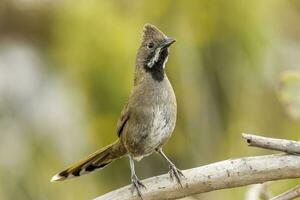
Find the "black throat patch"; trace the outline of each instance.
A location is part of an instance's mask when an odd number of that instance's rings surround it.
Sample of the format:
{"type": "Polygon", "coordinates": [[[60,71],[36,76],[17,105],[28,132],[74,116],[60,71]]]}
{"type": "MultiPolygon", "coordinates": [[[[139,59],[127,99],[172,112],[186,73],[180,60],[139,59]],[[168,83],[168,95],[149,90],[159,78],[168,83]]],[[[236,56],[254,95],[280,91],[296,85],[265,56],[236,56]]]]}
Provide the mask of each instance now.
{"type": "Polygon", "coordinates": [[[147,66],[147,62],[149,62],[152,57],[156,55],[154,55],[155,52],[152,53],[154,54],[151,54],[147,60],[148,61],[144,64],[144,68],[146,72],[150,73],[153,79],[159,82],[161,82],[164,78],[165,74],[164,69],[164,63],[168,56],[168,49],[166,48],[161,51],[158,59],[151,68],[147,66]]]}

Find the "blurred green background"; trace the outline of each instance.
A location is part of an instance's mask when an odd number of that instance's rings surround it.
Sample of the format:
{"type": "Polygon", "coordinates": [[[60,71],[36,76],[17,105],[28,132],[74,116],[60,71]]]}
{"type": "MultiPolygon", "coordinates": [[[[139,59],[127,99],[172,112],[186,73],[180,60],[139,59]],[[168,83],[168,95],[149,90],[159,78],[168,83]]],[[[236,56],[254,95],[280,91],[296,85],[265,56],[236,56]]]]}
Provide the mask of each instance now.
{"type": "MultiPolygon", "coordinates": [[[[130,183],[130,173],[128,160],[124,158],[115,162],[108,167],[92,175],[53,184],[48,181],[55,173],[99,148],[113,142],[117,137],[115,131],[116,124],[120,111],[128,96],[132,87],[135,56],[140,40],[143,24],[153,23],[169,36],[174,36],[178,40],[172,48],[167,67],[167,72],[177,96],[178,106],[178,119],[174,135],[165,146],[165,151],[180,169],[190,168],[225,159],[253,155],[260,155],[272,152],[250,148],[241,139],[241,132],[257,133],[261,135],[299,140],[300,124],[300,76],[297,71],[300,65],[300,2],[296,0],[231,0],[227,1],[215,0],[188,0],[184,1],[158,0],[147,1],[121,0],[52,1],[42,0],[0,0],[0,199],[64,199],[69,200],[90,199],[130,183]]],[[[168,172],[166,164],[158,155],[151,155],[137,164],[137,173],[140,179],[168,172]]],[[[218,191],[196,196],[194,199],[243,199],[248,188],[248,187],[218,191]]],[[[271,191],[275,194],[282,192],[300,181],[290,180],[271,183],[271,191]]]]}

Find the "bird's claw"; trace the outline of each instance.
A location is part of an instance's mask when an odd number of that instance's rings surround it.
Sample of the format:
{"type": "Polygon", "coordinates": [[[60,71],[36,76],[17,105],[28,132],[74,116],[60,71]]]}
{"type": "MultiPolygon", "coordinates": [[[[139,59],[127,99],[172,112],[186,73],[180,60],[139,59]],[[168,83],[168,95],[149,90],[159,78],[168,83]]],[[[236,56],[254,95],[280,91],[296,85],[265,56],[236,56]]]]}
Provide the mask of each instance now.
{"type": "Polygon", "coordinates": [[[143,200],[142,194],[140,190],[142,188],[146,189],[145,185],[139,180],[137,176],[133,175],[131,178],[132,182],[132,189],[131,191],[133,194],[135,189],[136,190],[139,197],[143,200]]]}
{"type": "Polygon", "coordinates": [[[175,165],[171,165],[169,166],[170,170],[169,173],[172,180],[174,180],[174,176],[178,184],[180,184],[182,188],[181,177],[185,177],[181,171],[177,168],[176,167],[175,165]]]}

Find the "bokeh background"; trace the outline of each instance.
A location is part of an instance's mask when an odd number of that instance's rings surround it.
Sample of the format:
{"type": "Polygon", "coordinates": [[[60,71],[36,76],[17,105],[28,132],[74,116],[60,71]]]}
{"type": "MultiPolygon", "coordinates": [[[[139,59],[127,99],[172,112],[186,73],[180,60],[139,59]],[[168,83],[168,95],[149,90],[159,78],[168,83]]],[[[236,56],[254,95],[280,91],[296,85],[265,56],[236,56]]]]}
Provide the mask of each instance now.
{"type": "MultiPolygon", "coordinates": [[[[165,147],[165,151],[180,169],[191,168],[220,160],[238,157],[271,153],[267,151],[249,148],[241,138],[241,132],[259,133],[260,135],[300,140],[300,76],[297,71],[300,67],[300,2],[296,0],[232,0],[228,1],[208,0],[191,0],[181,1],[163,0],[140,1],[110,0],[61,1],[37,0],[0,0],[0,199],[63,199],[67,200],[90,199],[128,184],[130,180],[130,172],[126,158],[117,161],[106,168],[92,175],[53,184],[48,181],[55,173],[99,148],[116,140],[115,128],[120,111],[130,92],[132,85],[135,56],[140,40],[143,24],[153,23],[168,35],[176,38],[177,42],[172,46],[167,71],[177,96],[178,106],[178,122],[173,136],[165,147]]],[[[137,172],[140,178],[144,178],[164,173],[168,170],[165,162],[157,155],[153,155],[137,163],[137,172]]],[[[193,197],[195,199],[243,199],[248,187],[244,187],[213,192],[193,197]]],[[[272,183],[270,189],[273,194],[279,194],[300,181],[289,180],[272,183]]]]}

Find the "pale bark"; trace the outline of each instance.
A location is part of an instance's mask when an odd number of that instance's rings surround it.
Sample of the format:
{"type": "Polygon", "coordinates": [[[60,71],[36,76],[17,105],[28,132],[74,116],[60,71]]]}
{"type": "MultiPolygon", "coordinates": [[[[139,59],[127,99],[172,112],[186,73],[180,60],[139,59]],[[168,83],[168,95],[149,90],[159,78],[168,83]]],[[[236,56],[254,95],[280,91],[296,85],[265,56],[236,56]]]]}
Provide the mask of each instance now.
{"type": "Polygon", "coordinates": [[[272,138],[259,136],[250,134],[243,133],[245,134],[242,134],[243,138],[246,139],[247,142],[249,146],[252,146],[262,148],[279,151],[284,152],[291,154],[300,154],[300,142],[291,140],[281,139],[272,138]]]}
{"type": "MultiPolygon", "coordinates": [[[[143,198],[145,200],[154,200],[177,199],[185,196],[189,196],[197,194],[221,189],[238,187],[252,184],[261,183],[269,181],[283,179],[300,178],[300,156],[292,155],[269,155],[265,156],[249,157],[223,161],[204,166],[182,171],[186,178],[183,181],[183,188],[174,181],[171,181],[169,176],[167,174],[146,179],[142,181],[147,188],[146,190],[142,190],[143,198]]],[[[99,197],[95,200],[141,200],[135,193],[132,196],[131,189],[131,185],[128,185],[99,197]]]]}

